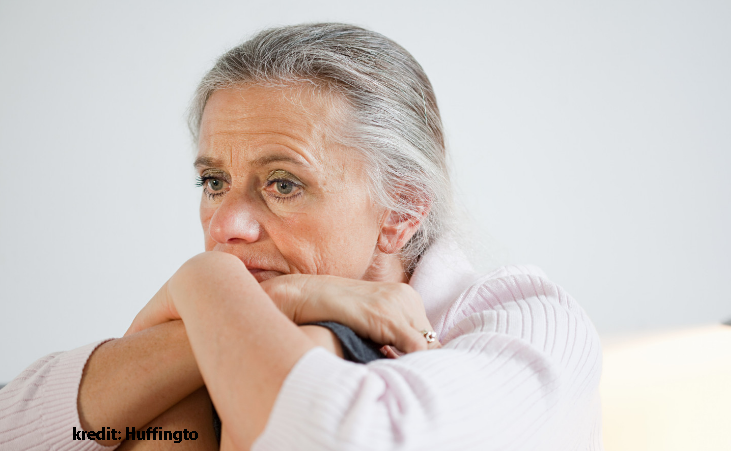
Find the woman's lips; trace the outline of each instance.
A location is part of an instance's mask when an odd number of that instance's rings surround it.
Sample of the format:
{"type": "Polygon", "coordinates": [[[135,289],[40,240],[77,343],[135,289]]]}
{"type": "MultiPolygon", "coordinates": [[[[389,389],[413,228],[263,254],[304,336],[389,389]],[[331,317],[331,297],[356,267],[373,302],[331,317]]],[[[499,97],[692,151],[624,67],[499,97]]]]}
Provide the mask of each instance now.
{"type": "Polygon", "coordinates": [[[277,276],[282,275],[282,273],[277,271],[261,269],[259,268],[247,268],[249,271],[255,278],[259,283],[277,276]]]}

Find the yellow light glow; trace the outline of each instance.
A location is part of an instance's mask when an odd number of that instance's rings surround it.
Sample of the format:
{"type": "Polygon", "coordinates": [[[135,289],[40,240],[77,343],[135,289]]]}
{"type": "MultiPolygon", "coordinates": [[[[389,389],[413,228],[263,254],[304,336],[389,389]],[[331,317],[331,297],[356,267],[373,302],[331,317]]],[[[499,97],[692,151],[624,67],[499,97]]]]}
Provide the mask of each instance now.
{"type": "Polygon", "coordinates": [[[671,451],[678,450],[731,451],[731,326],[713,325],[642,337],[604,346],[604,362],[601,386],[605,451],[671,451]]]}

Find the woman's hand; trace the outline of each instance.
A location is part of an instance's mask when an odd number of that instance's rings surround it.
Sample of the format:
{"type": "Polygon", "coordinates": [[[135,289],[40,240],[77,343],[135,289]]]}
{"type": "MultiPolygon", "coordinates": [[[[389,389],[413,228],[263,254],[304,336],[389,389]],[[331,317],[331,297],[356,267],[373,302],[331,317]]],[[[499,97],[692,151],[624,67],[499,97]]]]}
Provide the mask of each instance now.
{"type": "Polygon", "coordinates": [[[359,335],[385,345],[391,345],[406,353],[441,347],[440,342],[427,343],[421,331],[432,331],[420,295],[407,284],[363,281],[332,276],[310,275],[285,275],[266,280],[260,284],[282,312],[298,325],[318,321],[334,321],[350,327],[359,335]]]}
{"type": "MultiPolygon", "coordinates": [[[[264,281],[260,285],[281,311],[296,324],[304,324],[319,321],[335,321],[350,327],[359,335],[385,345],[391,345],[405,353],[441,347],[438,341],[428,344],[420,331],[433,330],[425,313],[422,301],[418,293],[407,284],[363,281],[332,276],[310,275],[284,275],[264,281]]],[[[191,280],[203,276],[217,258],[230,259],[230,255],[217,252],[206,252],[189,260],[168,280],[136,316],[125,335],[126,336],[165,322],[181,319],[172,292],[190,289],[191,280]]],[[[396,355],[387,346],[384,350],[389,358],[396,355]]],[[[250,276],[242,263],[240,270],[250,276]]]]}
{"type": "Polygon", "coordinates": [[[135,317],[132,323],[124,335],[125,337],[132,334],[151,327],[160,324],[170,321],[181,319],[176,307],[170,295],[168,286],[172,277],[160,289],[135,317]]]}
{"type": "MultiPolygon", "coordinates": [[[[199,274],[205,269],[199,266],[206,258],[214,257],[218,255],[201,255],[185,263],[160,289],[135,317],[124,336],[128,336],[162,323],[181,319],[171,292],[179,288],[169,288],[174,284],[179,285],[179,272],[186,271],[190,273],[199,274]]],[[[334,354],[342,358],[343,352],[337,337],[327,328],[313,325],[309,326],[301,326],[300,330],[318,345],[323,347],[334,354]]],[[[242,271],[248,273],[242,264],[242,271]]]]}
{"type": "MultiPolygon", "coordinates": [[[[215,251],[209,251],[197,255],[186,261],[158,291],[136,316],[124,336],[126,336],[165,322],[182,319],[179,310],[179,306],[175,303],[190,296],[180,296],[184,293],[190,293],[204,285],[220,278],[216,268],[221,264],[225,264],[228,271],[234,271],[244,277],[254,280],[244,265],[235,257],[227,253],[215,251]]],[[[221,279],[218,284],[226,284],[221,279]]]]}

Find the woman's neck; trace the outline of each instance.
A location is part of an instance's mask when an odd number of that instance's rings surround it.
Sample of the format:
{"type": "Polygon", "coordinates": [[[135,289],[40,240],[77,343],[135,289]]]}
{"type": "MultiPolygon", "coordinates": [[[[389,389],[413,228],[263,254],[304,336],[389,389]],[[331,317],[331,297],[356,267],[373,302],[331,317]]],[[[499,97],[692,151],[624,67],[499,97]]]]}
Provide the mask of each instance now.
{"type": "Polygon", "coordinates": [[[396,282],[409,283],[409,278],[405,270],[399,254],[384,254],[377,247],[371,261],[371,264],[362,278],[362,280],[382,282],[396,282]]]}

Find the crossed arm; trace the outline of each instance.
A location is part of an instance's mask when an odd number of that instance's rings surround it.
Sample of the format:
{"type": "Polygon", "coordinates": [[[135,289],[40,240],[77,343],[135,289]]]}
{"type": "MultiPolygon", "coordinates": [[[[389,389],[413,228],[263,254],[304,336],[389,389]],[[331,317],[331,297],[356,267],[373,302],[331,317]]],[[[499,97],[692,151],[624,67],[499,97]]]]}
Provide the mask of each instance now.
{"type": "MultiPolygon", "coordinates": [[[[285,275],[277,283],[259,284],[236,257],[218,252],[208,252],[192,258],[171,278],[140,313],[124,338],[106,343],[97,349],[87,364],[79,391],[79,410],[82,426],[87,430],[107,426],[122,430],[127,426],[143,426],[175,406],[205,385],[224,423],[237,425],[223,432],[222,448],[248,449],[264,428],[283,381],[295,364],[307,351],[319,345],[338,353],[337,339],[327,330],[313,326],[298,327],[296,323],[324,320],[337,320],[379,343],[391,343],[407,351],[423,349],[425,345],[415,328],[427,321],[421,307],[421,316],[409,313],[416,302],[407,303],[402,316],[378,303],[340,301],[347,309],[339,311],[327,308],[325,299],[302,294],[329,291],[307,279],[287,280],[285,275]],[[414,323],[406,329],[401,321],[414,323]]],[[[331,298],[342,294],[343,289],[356,294],[356,299],[388,299],[386,291],[402,290],[396,286],[359,285],[355,282],[329,280],[331,298]]]]}
{"type": "MultiPolygon", "coordinates": [[[[147,426],[149,420],[175,423],[173,414],[194,405],[210,407],[203,383],[209,385],[225,426],[233,427],[230,436],[224,426],[221,445],[224,449],[248,447],[264,423],[271,423],[258,439],[262,449],[343,449],[346,443],[366,449],[419,449],[430,446],[467,449],[502,449],[506,447],[568,449],[581,447],[602,449],[597,386],[601,369],[601,352],[598,337],[586,315],[561,288],[526,268],[516,267],[481,279],[455,302],[440,322],[441,335],[449,343],[438,352],[414,353],[397,361],[379,361],[367,366],[346,363],[324,350],[314,349],[301,359],[280,388],[276,405],[252,405],[257,409],[235,410],[252,399],[249,372],[250,362],[231,362],[214,347],[235,348],[229,354],[251,353],[255,334],[235,343],[225,325],[236,316],[223,307],[227,305],[246,312],[256,312],[255,299],[234,291],[240,302],[222,302],[226,290],[212,294],[221,287],[215,282],[196,307],[197,294],[181,283],[183,293],[176,299],[175,278],[144,307],[127,337],[101,346],[88,362],[78,398],[82,424],[86,430],[147,426]],[[232,433],[250,420],[254,426],[237,435],[232,433]],[[207,319],[216,327],[203,335],[192,330],[206,330],[207,319]],[[210,368],[210,361],[222,360],[222,368],[210,368]],[[198,357],[210,349],[211,356],[198,357]],[[225,346],[217,346],[221,336],[225,346]],[[235,380],[224,379],[234,373],[235,380]]],[[[88,352],[86,347],[64,359],[65,353],[43,357],[4,390],[0,431],[9,433],[0,442],[22,447],[72,443],[66,433],[76,409],[38,397],[46,386],[67,400],[74,391],[75,373],[88,352]],[[42,437],[25,431],[39,424],[38,413],[63,418],[64,427],[42,437]],[[55,380],[53,385],[44,384],[44,378],[55,380]]],[[[291,324],[317,310],[332,316],[312,319],[337,321],[364,335],[359,327],[373,325],[371,340],[397,345],[397,340],[385,340],[388,332],[409,326],[387,318],[398,318],[398,308],[370,300],[387,298],[399,288],[382,290],[385,285],[334,280],[313,290],[285,280],[294,276],[281,276],[274,286],[258,285],[291,324]],[[361,321],[328,311],[328,302],[301,294],[336,293],[336,304],[354,308],[361,321]],[[287,297],[306,299],[305,305],[287,302],[287,297]]],[[[196,256],[178,272],[192,277],[177,277],[187,283],[205,282],[209,275],[241,272],[244,266],[222,253],[196,256]]],[[[265,363],[267,375],[281,365],[275,355],[265,363]]],[[[124,442],[124,450],[161,442],[124,442]]],[[[294,277],[293,281],[317,282],[322,275],[313,279],[294,277]]],[[[202,450],[201,441],[186,443],[202,450]]],[[[173,447],[180,451],[186,449],[185,443],[173,447]]],[[[391,304],[408,306],[408,300],[391,304]]],[[[267,331],[267,340],[278,338],[267,331]]],[[[412,324],[418,332],[422,324],[412,324]]]]}

